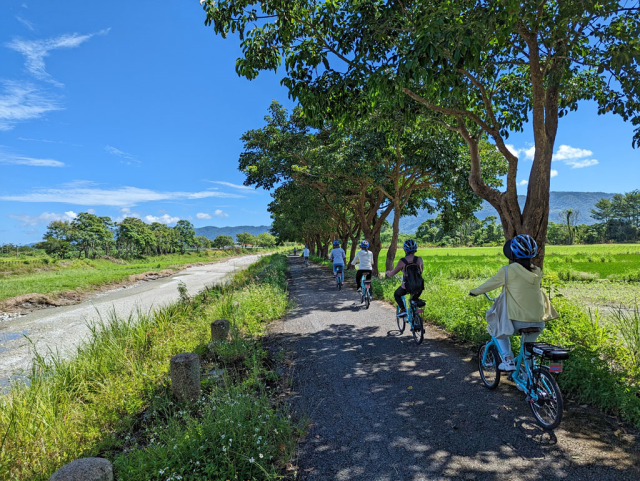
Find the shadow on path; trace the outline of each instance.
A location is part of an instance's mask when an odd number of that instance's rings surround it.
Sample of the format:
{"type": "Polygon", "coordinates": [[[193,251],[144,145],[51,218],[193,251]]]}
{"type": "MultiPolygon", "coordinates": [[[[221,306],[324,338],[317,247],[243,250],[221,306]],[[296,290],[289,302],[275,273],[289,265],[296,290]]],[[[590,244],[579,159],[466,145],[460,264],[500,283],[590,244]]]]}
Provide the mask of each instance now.
{"type": "Polygon", "coordinates": [[[553,433],[544,432],[535,422],[522,394],[510,383],[504,383],[494,392],[482,386],[473,354],[447,343],[440,331],[427,326],[424,343],[418,347],[407,329],[401,337],[395,327],[395,313],[392,306],[375,301],[369,310],[359,308],[359,295],[349,286],[338,293],[329,271],[317,266],[305,267],[301,259],[291,258],[292,278],[291,294],[297,305],[272,333],[295,350],[294,395],[293,403],[296,413],[309,415],[313,426],[299,448],[299,472],[303,479],[373,480],[508,479],[639,480],[638,441],[632,435],[625,443],[616,437],[611,422],[579,410],[566,412],[562,426],[553,433]]]}

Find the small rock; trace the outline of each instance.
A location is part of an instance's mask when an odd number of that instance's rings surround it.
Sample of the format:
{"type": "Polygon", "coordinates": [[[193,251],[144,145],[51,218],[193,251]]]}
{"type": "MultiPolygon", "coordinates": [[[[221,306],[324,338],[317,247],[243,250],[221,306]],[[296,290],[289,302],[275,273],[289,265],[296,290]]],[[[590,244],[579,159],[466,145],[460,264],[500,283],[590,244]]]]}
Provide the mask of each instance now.
{"type": "Polygon", "coordinates": [[[217,340],[223,340],[227,338],[230,329],[230,325],[229,321],[224,319],[220,319],[215,321],[211,323],[211,337],[212,341],[217,340]]]}
{"type": "Polygon", "coordinates": [[[197,399],[201,393],[200,372],[200,360],[198,355],[194,353],[182,353],[173,357],[170,362],[171,389],[175,397],[184,400],[189,400],[193,401],[197,399]]]}
{"type": "Polygon", "coordinates": [[[113,471],[111,463],[107,460],[102,458],[80,458],[64,466],[55,472],[49,479],[49,481],[113,481],[113,471]]]}

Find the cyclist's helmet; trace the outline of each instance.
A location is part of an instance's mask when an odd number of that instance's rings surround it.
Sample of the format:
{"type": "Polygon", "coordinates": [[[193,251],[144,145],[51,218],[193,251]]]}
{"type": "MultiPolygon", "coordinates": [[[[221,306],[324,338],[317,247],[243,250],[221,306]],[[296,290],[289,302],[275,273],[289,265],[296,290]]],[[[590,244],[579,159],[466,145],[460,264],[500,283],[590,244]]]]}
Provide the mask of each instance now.
{"type": "Polygon", "coordinates": [[[363,240],[360,244],[360,247],[363,249],[368,249],[370,245],[368,241],[367,240],[363,240]]]}
{"type": "Polygon", "coordinates": [[[340,241],[338,240],[334,240],[333,242],[333,246],[336,248],[340,246],[340,241]]]}
{"type": "Polygon", "coordinates": [[[533,258],[537,255],[538,251],[538,246],[536,242],[532,237],[527,234],[520,234],[513,238],[510,243],[510,247],[514,258],[519,259],[533,258]]]}
{"type": "Polygon", "coordinates": [[[409,239],[404,242],[403,248],[406,254],[412,253],[417,251],[417,245],[415,241],[411,239],[409,239]]]}

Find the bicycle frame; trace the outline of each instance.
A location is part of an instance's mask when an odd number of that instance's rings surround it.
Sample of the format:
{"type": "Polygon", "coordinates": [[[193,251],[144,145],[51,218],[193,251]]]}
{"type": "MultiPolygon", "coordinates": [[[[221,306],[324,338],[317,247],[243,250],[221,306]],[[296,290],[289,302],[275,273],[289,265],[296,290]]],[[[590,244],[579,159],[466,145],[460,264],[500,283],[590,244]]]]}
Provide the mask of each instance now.
{"type": "Polygon", "coordinates": [[[343,283],[344,281],[344,267],[345,266],[337,264],[339,265],[334,265],[334,267],[336,274],[336,283],[343,283]]]}
{"type": "Polygon", "coordinates": [[[362,276],[360,286],[362,290],[362,294],[364,295],[367,290],[369,295],[371,298],[370,285],[371,287],[370,282],[368,286],[366,283],[366,274],[362,276]]]}
{"type": "MultiPolygon", "coordinates": [[[[531,389],[533,384],[533,377],[532,368],[535,364],[535,358],[525,359],[524,355],[525,351],[524,346],[524,342],[521,335],[521,347],[520,352],[514,361],[516,367],[511,376],[512,381],[522,389],[532,400],[537,401],[538,397],[535,392],[531,389]],[[519,378],[520,369],[523,364],[524,365],[526,378],[525,380],[519,378]]],[[[490,346],[494,346],[503,360],[503,355],[495,338],[491,336],[491,341],[487,342],[487,347],[484,352],[482,361],[485,365],[487,354],[490,350],[490,346]]]]}

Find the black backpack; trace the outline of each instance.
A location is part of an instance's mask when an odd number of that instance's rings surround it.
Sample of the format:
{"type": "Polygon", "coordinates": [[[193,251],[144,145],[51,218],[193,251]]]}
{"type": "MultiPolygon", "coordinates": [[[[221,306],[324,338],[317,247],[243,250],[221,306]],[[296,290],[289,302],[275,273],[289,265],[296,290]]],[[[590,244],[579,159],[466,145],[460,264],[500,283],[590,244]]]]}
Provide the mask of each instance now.
{"type": "Polygon", "coordinates": [[[410,263],[404,258],[400,259],[405,263],[404,276],[405,288],[409,294],[417,294],[421,293],[424,289],[424,283],[416,257],[414,257],[414,261],[410,263]]]}

